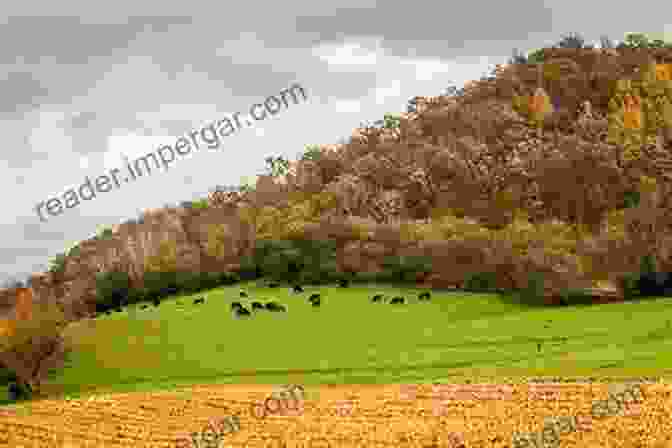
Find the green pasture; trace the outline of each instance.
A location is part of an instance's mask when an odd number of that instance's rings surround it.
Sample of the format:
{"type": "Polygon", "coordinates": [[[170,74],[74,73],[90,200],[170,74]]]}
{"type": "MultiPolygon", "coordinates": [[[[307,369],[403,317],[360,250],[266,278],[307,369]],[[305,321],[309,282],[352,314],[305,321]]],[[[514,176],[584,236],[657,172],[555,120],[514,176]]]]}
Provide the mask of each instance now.
{"type": "Polygon", "coordinates": [[[258,288],[252,282],[164,300],[159,307],[142,310],[135,304],[118,313],[72,324],[65,334],[73,349],[66,368],[58,372],[42,387],[48,396],[77,396],[103,392],[170,389],[191,384],[240,383],[289,384],[342,384],[462,382],[466,379],[496,381],[538,376],[571,377],[607,377],[666,376],[672,368],[672,299],[557,308],[528,307],[497,295],[433,290],[431,302],[419,302],[416,297],[422,290],[375,285],[354,285],[349,288],[307,286],[304,294],[294,295],[286,288],[258,288]],[[235,300],[248,304],[253,300],[277,300],[288,308],[287,314],[256,310],[250,318],[235,318],[230,311],[230,304],[235,300]],[[406,296],[407,304],[370,303],[370,297],[376,293],[406,296]],[[322,293],[322,306],[314,309],[306,300],[312,292],[322,293]],[[205,304],[193,305],[194,298],[205,296],[205,304]],[[239,299],[240,288],[248,292],[250,299],[239,299]]]}

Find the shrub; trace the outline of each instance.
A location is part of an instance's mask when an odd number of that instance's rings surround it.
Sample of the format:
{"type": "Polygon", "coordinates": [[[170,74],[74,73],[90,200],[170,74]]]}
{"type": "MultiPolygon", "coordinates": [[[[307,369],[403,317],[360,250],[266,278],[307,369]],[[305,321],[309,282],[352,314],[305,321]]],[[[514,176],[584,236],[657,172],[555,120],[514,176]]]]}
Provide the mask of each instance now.
{"type": "Polygon", "coordinates": [[[520,291],[520,295],[522,302],[531,305],[538,305],[543,303],[544,299],[544,275],[540,272],[530,272],[528,275],[528,282],[526,287],[520,291]]]}
{"type": "Polygon", "coordinates": [[[17,377],[14,371],[11,370],[11,369],[4,365],[0,364],[0,385],[4,385],[13,382],[17,381],[17,377]]]}
{"type": "Polygon", "coordinates": [[[177,278],[178,274],[174,271],[146,271],[143,276],[143,283],[144,295],[147,300],[166,297],[175,294],[179,291],[178,279],[177,278]]]}
{"type": "Polygon", "coordinates": [[[482,273],[471,274],[465,281],[465,290],[475,292],[490,292],[495,290],[497,286],[497,274],[494,272],[480,272],[482,273]]]}
{"type": "Polygon", "coordinates": [[[382,266],[384,271],[380,274],[378,274],[378,278],[383,278],[390,281],[404,283],[410,282],[414,283],[418,274],[425,272],[431,272],[432,269],[431,258],[420,256],[389,256],[384,259],[382,266]]]}
{"type": "Polygon", "coordinates": [[[202,274],[193,272],[176,272],[175,275],[175,281],[178,288],[180,292],[184,292],[186,294],[192,294],[200,291],[206,288],[202,284],[202,274]]]}
{"type": "Polygon", "coordinates": [[[630,300],[639,294],[638,287],[639,278],[639,274],[635,273],[628,273],[618,278],[617,283],[619,288],[623,294],[624,300],[630,300]]]}
{"type": "Polygon", "coordinates": [[[645,297],[658,296],[663,296],[668,295],[670,291],[667,287],[669,283],[669,274],[662,272],[642,272],[637,281],[637,288],[641,296],[645,297]]]}
{"type": "Polygon", "coordinates": [[[241,280],[253,280],[261,277],[262,275],[260,267],[256,263],[253,256],[245,256],[241,257],[240,266],[237,272],[241,280]]]}
{"type": "Polygon", "coordinates": [[[592,304],[592,294],[588,291],[580,289],[563,289],[560,294],[561,298],[562,298],[564,303],[568,305],[588,305],[592,304]]]}
{"type": "Polygon", "coordinates": [[[96,309],[99,311],[104,311],[117,306],[122,306],[128,303],[130,288],[130,279],[127,272],[115,271],[96,274],[96,309]]]}

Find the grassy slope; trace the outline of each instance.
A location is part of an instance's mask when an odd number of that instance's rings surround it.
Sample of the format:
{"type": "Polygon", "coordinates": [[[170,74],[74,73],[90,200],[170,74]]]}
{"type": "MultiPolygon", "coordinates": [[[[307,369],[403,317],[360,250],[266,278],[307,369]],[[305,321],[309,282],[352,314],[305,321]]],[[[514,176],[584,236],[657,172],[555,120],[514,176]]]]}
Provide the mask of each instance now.
{"type": "Polygon", "coordinates": [[[139,310],[132,307],[123,312],[71,325],[65,333],[75,347],[70,366],[44,386],[46,393],[72,396],[109,391],[165,389],[187,384],[222,383],[295,383],[308,384],[343,383],[412,383],[432,381],[458,382],[467,377],[476,378],[550,375],[555,376],[667,376],[666,367],[672,372],[672,329],[666,326],[672,299],[584,307],[552,308],[526,308],[491,295],[434,291],[431,303],[417,302],[417,290],[359,288],[308,287],[302,296],[293,296],[286,288],[258,289],[249,283],[243,286],[253,298],[276,299],[288,306],[288,314],[263,312],[244,320],[234,318],[229,311],[230,302],[238,299],[239,285],[207,291],[205,305],[193,306],[193,296],[167,300],[157,309],[139,310]],[[412,296],[410,305],[371,304],[368,299],[375,291],[412,296]],[[312,308],[307,302],[308,295],[318,289],[324,297],[322,308],[312,308]],[[541,354],[536,351],[539,339],[543,342],[541,354]],[[177,299],[185,304],[178,308],[177,299]]]}

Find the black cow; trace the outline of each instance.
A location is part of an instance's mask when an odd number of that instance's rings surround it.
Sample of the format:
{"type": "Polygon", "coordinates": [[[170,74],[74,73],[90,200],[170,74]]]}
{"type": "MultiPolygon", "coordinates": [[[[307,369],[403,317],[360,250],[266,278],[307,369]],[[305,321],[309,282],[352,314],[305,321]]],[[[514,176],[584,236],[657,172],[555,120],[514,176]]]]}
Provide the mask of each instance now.
{"type": "Polygon", "coordinates": [[[348,280],[342,279],[341,279],[338,281],[339,287],[344,288],[348,287],[349,283],[348,280]]]}
{"type": "Polygon", "coordinates": [[[303,293],[304,291],[304,289],[299,285],[295,285],[293,288],[293,292],[296,293],[303,293]]]}
{"type": "Polygon", "coordinates": [[[424,292],[419,295],[418,298],[420,301],[425,300],[430,300],[431,296],[429,292],[424,292]]]}
{"type": "Polygon", "coordinates": [[[240,317],[243,316],[249,316],[251,315],[250,311],[245,308],[241,306],[239,307],[237,307],[235,311],[236,316],[240,317]]]}
{"type": "Polygon", "coordinates": [[[390,304],[404,304],[405,302],[405,301],[404,297],[398,296],[397,297],[393,297],[390,302],[390,304]]]}
{"type": "Polygon", "coordinates": [[[277,312],[286,312],[286,308],[280,304],[276,302],[267,302],[265,306],[267,310],[277,312]]]}
{"type": "Polygon", "coordinates": [[[318,293],[313,293],[315,294],[311,294],[310,298],[309,296],[309,301],[311,301],[311,302],[317,299],[317,300],[321,299],[321,295],[318,293]]]}
{"type": "Polygon", "coordinates": [[[262,303],[258,302],[254,301],[256,302],[252,302],[252,309],[254,310],[258,310],[256,309],[262,310],[264,309],[264,305],[262,303]]]}
{"type": "Polygon", "coordinates": [[[242,291],[240,291],[240,295],[239,293],[240,298],[247,298],[248,296],[246,292],[242,291]]]}
{"type": "Polygon", "coordinates": [[[199,304],[204,304],[205,300],[202,296],[201,298],[199,298],[193,301],[193,303],[194,305],[199,304]]]}
{"type": "Polygon", "coordinates": [[[373,303],[377,303],[382,301],[383,299],[383,295],[379,294],[375,295],[374,295],[371,300],[373,303]]]}
{"type": "Polygon", "coordinates": [[[142,310],[146,309],[150,306],[146,304],[145,304],[144,303],[141,307],[142,310]]]}
{"type": "Polygon", "coordinates": [[[311,305],[314,307],[319,307],[321,304],[321,300],[322,299],[319,298],[311,300],[311,305]]]}
{"type": "Polygon", "coordinates": [[[157,307],[158,306],[159,306],[161,302],[160,299],[156,298],[155,297],[152,301],[153,306],[157,307]]]}
{"type": "Polygon", "coordinates": [[[233,302],[231,305],[231,311],[234,311],[239,308],[242,308],[242,304],[239,302],[233,302]]]}

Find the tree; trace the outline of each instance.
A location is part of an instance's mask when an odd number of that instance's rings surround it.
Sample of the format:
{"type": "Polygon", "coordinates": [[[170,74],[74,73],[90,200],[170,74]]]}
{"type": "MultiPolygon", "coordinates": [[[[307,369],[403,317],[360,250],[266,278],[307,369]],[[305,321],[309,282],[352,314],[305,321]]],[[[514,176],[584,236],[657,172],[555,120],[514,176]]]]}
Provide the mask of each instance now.
{"type": "Polygon", "coordinates": [[[612,40],[607,36],[603,34],[600,38],[600,45],[602,49],[612,49],[614,48],[614,44],[612,40]]]}
{"type": "Polygon", "coordinates": [[[514,65],[515,64],[525,64],[528,62],[526,56],[516,48],[513,51],[513,53],[512,58],[509,59],[508,64],[514,65]]]}
{"type": "MultiPolygon", "coordinates": [[[[39,389],[39,385],[49,366],[48,364],[63,346],[61,334],[66,324],[65,314],[55,303],[44,304],[33,309],[32,300],[29,306],[25,298],[17,303],[17,311],[15,317],[3,320],[0,326],[3,330],[3,336],[0,342],[0,362],[15,373],[20,382],[33,388],[39,389]]],[[[32,297],[32,293],[26,293],[25,297],[32,297]]]]}
{"type": "Polygon", "coordinates": [[[557,48],[572,48],[576,49],[589,48],[585,46],[585,40],[580,34],[576,33],[571,33],[566,35],[556,44],[557,48]]]}
{"type": "Polygon", "coordinates": [[[288,160],[281,156],[275,157],[270,156],[265,158],[268,173],[274,177],[280,176],[286,174],[290,164],[288,160]]]}

